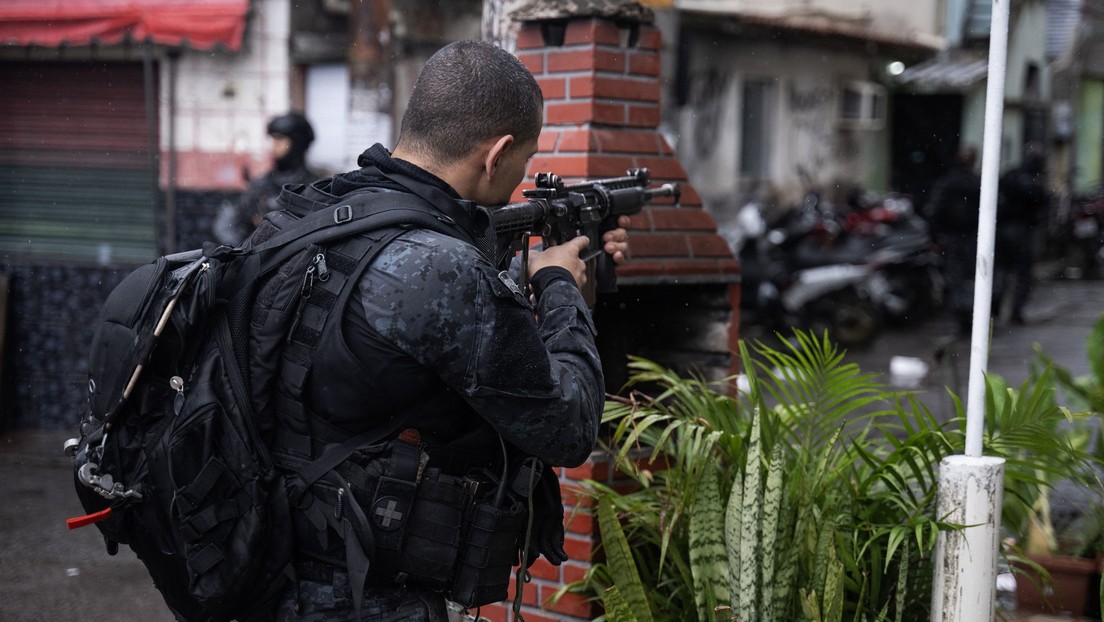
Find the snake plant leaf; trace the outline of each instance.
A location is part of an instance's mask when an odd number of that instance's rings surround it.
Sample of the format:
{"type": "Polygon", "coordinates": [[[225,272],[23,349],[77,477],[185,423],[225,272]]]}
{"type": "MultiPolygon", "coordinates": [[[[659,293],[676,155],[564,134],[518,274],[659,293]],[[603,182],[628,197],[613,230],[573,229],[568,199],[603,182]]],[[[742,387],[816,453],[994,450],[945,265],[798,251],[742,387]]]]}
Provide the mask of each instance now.
{"type": "Polygon", "coordinates": [[[898,573],[895,598],[895,622],[902,622],[907,602],[909,569],[910,563],[910,548],[907,543],[898,562],[898,573]]]}
{"type": "Polygon", "coordinates": [[[783,491],[783,451],[781,445],[776,445],[772,450],[763,498],[761,533],[762,545],[762,572],[760,582],[762,593],[760,600],[762,611],[762,620],[767,621],[778,620],[774,605],[775,568],[779,551],[777,547],[781,518],[783,491]]]}
{"type": "Polygon", "coordinates": [[[651,609],[626,537],[609,498],[604,495],[599,498],[598,507],[599,528],[606,555],[606,563],[614,582],[614,586],[618,588],[619,593],[639,622],[652,622],[651,609]]]}
{"type": "Polygon", "coordinates": [[[776,564],[773,583],[772,604],[771,606],[777,620],[790,620],[791,605],[794,585],[798,575],[798,564],[800,549],[800,545],[790,528],[793,524],[791,495],[783,495],[781,509],[779,513],[780,530],[779,535],[783,544],[776,550],[779,560],[776,564]]]}
{"type": "Polygon", "coordinates": [[[833,556],[829,566],[826,577],[823,612],[825,622],[841,622],[843,614],[844,591],[843,587],[844,575],[844,565],[833,556]]]}
{"type": "Polygon", "coordinates": [[[835,560],[833,541],[835,534],[835,528],[834,519],[827,518],[822,521],[815,533],[818,534],[813,562],[813,579],[812,584],[823,592],[827,579],[827,574],[831,562],[835,560]]]}
{"type": "Polygon", "coordinates": [[[729,567],[729,586],[730,600],[734,609],[738,609],[735,600],[741,592],[740,573],[741,566],[740,557],[742,532],[743,498],[743,478],[737,475],[732,484],[725,513],[725,542],[729,567]]]}
{"type": "Polygon", "coordinates": [[[612,586],[605,591],[603,595],[603,603],[605,611],[605,618],[607,622],[640,622],[634,614],[631,608],[620,591],[617,586],[612,586]]]}
{"type": "Polygon", "coordinates": [[[695,601],[698,608],[699,620],[707,622],[711,619],[710,613],[720,604],[729,604],[729,587],[728,564],[724,536],[724,518],[717,474],[715,470],[706,470],[703,474],[689,522],[689,554],[695,589],[695,601]]]}
{"type": "Polygon", "coordinates": [[[760,537],[760,525],[762,510],[761,499],[762,481],[760,431],[761,412],[757,409],[754,414],[748,446],[744,483],[740,546],[740,575],[737,613],[741,620],[759,620],[759,571],[762,561],[760,537]]]}

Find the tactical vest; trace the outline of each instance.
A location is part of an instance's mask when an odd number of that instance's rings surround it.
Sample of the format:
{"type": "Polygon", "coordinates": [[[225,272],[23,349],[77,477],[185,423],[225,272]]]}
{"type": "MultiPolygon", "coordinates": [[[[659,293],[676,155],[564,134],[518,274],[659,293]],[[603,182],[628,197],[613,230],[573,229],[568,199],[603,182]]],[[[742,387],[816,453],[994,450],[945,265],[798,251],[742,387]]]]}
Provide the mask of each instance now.
{"type": "MultiPolygon", "coordinates": [[[[278,361],[277,367],[251,367],[254,405],[259,413],[272,413],[278,424],[270,433],[273,458],[279,466],[294,473],[310,467],[289,485],[300,579],[326,580],[333,569],[346,568],[357,606],[364,586],[386,587],[412,582],[440,590],[464,606],[476,606],[505,599],[511,570],[525,539],[528,494],[543,468],[532,459],[501,471],[455,474],[428,467],[429,458],[413,421],[378,419],[364,431],[352,434],[317,416],[317,412],[362,411],[371,422],[370,397],[375,391],[370,374],[356,372],[363,366],[343,343],[342,315],[375,254],[404,230],[372,231],[307,251],[287,261],[273,287],[263,287],[251,318],[255,359],[278,361]],[[310,391],[312,377],[318,374],[340,374],[340,391],[310,391]],[[279,319],[291,316],[292,329],[278,341],[266,331],[266,325],[285,326],[279,319]],[[336,444],[345,446],[336,464],[311,463],[336,444]],[[278,350],[278,356],[267,356],[265,350],[278,350]]],[[[282,218],[293,218],[324,207],[340,215],[345,204],[356,209],[402,209],[427,214],[412,221],[409,227],[429,229],[478,245],[472,235],[418,195],[373,188],[338,197],[328,193],[325,180],[305,187],[286,188],[281,197],[284,212],[271,212],[255,234],[254,244],[279,233],[282,218]]],[[[418,185],[412,179],[394,176],[403,185],[418,185]]]]}

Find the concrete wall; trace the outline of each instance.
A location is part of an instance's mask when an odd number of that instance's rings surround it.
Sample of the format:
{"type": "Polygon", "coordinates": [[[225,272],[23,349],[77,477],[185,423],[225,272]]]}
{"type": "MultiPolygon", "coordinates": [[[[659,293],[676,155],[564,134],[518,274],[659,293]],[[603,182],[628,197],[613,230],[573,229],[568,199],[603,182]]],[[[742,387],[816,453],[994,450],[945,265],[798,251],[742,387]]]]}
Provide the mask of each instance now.
{"type": "MultiPolygon", "coordinates": [[[[1001,172],[1019,164],[1022,152],[1025,123],[1025,110],[1032,107],[1048,107],[1051,97],[1051,78],[1046,53],[1046,4],[1039,0],[1027,0],[1013,5],[1009,25],[1004,114],[1002,121],[1001,152],[1001,172]],[[1027,92],[1027,67],[1033,63],[1038,69],[1037,93],[1027,92]]],[[[982,80],[965,93],[961,136],[963,142],[980,147],[983,143],[986,82],[982,80]]]]}
{"type": "Polygon", "coordinates": [[[858,53],[798,45],[721,38],[698,34],[689,40],[689,102],[678,111],[678,154],[706,205],[720,221],[725,219],[765,186],[756,187],[756,179],[741,174],[742,106],[744,84],[753,80],[769,80],[772,85],[768,117],[761,120],[768,138],[763,182],[785,203],[796,202],[811,184],[831,188],[841,181],[867,186],[871,179],[884,179],[885,161],[870,156],[884,150],[886,129],[859,129],[845,127],[839,123],[841,88],[848,82],[869,80],[871,60],[858,53]]]}

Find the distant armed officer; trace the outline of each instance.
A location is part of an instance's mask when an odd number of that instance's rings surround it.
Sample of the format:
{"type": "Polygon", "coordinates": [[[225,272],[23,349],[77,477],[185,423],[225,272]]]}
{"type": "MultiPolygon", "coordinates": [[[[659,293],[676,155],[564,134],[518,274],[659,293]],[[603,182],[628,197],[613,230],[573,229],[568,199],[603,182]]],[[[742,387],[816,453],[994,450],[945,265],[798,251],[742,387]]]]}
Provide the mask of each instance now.
{"type": "Polygon", "coordinates": [[[306,166],[306,154],[315,137],[312,126],[301,113],[289,113],[272,118],[267,126],[267,131],[273,168],[262,176],[252,181],[236,205],[228,205],[216,217],[213,233],[216,239],[223,244],[237,244],[250,234],[269,210],[279,209],[277,198],[285,184],[307,184],[321,176],[306,166]]]}

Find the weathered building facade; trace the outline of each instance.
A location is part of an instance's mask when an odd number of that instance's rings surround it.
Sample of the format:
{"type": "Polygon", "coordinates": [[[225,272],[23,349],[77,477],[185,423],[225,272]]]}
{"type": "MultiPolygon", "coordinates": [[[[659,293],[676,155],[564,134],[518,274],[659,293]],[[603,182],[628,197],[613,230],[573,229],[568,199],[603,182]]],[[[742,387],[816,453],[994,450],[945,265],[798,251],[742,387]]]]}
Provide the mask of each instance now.
{"type": "Polygon", "coordinates": [[[677,148],[707,206],[726,227],[738,208],[753,198],[764,198],[783,207],[796,203],[807,191],[817,190],[830,194],[851,187],[888,187],[891,122],[889,69],[894,63],[911,64],[932,55],[942,44],[940,4],[934,0],[900,3],[848,0],[822,0],[815,2],[676,2],[677,19],[666,26],[677,37],[669,52],[675,55],[676,76],[672,89],[674,104],[668,114],[669,129],[678,136],[677,148]]]}
{"type": "MultiPolygon", "coordinates": [[[[661,23],[668,40],[672,105],[667,108],[664,128],[676,138],[677,151],[723,234],[732,239],[736,211],[749,200],[760,199],[781,213],[792,206],[807,192],[816,191],[838,203],[853,189],[904,192],[922,209],[930,186],[950,165],[960,144],[982,145],[991,4],[988,0],[958,0],[888,3],[871,0],[832,0],[771,2],[677,0],[661,23]]],[[[1053,171],[1055,187],[1064,185],[1061,177],[1099,169],[1100,141],[1082,140],[1078,151],[1068,151],[1076,136],[1097,131],[1094,86],[1078,87],[1091,74],[1091,30],[1098,21],[1086,0],[1015,0],[1011,5],[1001,158],[1001,171],[1018,164],[1024,143],[1044,142],[1060,163],[1064,150],[1089,166],[1053,171]],[[1051,109],[1051,64],[1057,62],[1064,68],[1066,94],[1058,109],[1051,109]]]]}

